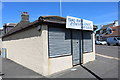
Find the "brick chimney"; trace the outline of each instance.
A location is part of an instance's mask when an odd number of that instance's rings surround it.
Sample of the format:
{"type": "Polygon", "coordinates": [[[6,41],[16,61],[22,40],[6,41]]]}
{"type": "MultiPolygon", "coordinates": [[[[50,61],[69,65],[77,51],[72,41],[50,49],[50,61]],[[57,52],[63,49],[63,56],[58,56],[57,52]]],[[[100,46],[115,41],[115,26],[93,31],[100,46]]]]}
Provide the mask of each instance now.
{"type": "Polygon", "coordinates": [[[22,12],[21,17],[21,22],[20,20],[19,24],[16,25],[16,27],[23,27],[29,24],[30,24],[29,17],[29,16],[28,12],[22,12]]]}
{"type": "Polygon", "coordinates": [[[21,21],[29,21],[29,17],[28,12],[22,12],[21,17],[21,21]]]}

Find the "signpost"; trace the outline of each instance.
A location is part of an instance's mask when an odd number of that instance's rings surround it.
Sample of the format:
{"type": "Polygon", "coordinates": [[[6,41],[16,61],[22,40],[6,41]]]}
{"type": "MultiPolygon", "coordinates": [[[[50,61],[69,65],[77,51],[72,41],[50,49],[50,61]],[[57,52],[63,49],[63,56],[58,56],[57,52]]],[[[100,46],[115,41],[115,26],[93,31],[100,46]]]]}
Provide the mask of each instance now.
{"type": "Polygon", "coordinates": [[[78,29],[83,30],[88,30],[93,31],[93,22],[88,20],[78,18],[69,16],[67,16],[66,23],[66,28],[78,29]]]}

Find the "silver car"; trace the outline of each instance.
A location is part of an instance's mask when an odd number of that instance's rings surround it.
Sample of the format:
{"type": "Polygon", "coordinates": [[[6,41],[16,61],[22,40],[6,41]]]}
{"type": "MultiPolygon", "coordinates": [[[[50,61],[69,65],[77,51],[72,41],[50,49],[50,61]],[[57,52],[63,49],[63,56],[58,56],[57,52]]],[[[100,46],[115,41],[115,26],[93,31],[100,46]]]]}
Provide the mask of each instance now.
{"type": "Polygon", "coordinates": [[[96,41],[95,43],[99,45],[106,45],[108,43],[105,41],[96,41]]]}

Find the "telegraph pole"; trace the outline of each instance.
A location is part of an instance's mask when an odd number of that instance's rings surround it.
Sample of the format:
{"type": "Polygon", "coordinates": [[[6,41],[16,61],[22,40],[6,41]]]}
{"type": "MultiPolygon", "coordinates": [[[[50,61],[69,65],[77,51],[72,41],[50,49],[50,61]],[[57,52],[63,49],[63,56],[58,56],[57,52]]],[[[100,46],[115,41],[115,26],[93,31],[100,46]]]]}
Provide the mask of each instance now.
{"type": "Polygon", "coordinates": [[[62,16],[62,0],[60,0],[60,16],[62,16]]]}

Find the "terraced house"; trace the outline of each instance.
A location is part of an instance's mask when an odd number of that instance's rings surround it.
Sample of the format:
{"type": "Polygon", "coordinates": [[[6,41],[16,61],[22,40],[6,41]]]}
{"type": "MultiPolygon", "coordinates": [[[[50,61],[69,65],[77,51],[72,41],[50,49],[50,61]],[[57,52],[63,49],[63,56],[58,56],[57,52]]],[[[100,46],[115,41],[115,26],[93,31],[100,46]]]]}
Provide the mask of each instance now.
{"type": "Polygon", "coordinates": [[[96,40],[106,40],[106,38],[111,37],[120,37],[120,32],[119,34],[120,30],[119,26],[120,27],[118,24],[118,20],[113,21],[115,22],[105,25],[101,25],[100,31],[99,29],[96,33],[96,40]]]}

